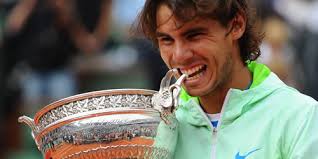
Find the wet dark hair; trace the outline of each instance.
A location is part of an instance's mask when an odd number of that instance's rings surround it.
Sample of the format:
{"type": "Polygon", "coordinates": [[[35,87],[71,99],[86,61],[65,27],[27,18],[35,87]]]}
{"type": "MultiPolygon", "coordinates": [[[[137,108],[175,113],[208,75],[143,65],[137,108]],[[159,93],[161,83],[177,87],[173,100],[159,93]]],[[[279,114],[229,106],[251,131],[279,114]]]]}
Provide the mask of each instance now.
{"type": "Polygon", "coordinates": [[[263,38],[263,33],[259,32],[256,27],[256,13],[254,9],[248,0],[146,0],[145,4],[136,22],[137,31],[142,33],[156,44],[158,43],[156,36],[156,31],[157,27],[156,16],[159,5],[167,5],[172,11],[174,16],[179,20],[186,22],[191,20],[197,17],[210,18],[214,19],[218,21],[224,26],[228,26],[231,21],[239,14],[246,17],[246,29],[243,35],[239,40],[240,51],[243,62],[256,60],[260,54],[260,50],[259,46],[263,38]]]}

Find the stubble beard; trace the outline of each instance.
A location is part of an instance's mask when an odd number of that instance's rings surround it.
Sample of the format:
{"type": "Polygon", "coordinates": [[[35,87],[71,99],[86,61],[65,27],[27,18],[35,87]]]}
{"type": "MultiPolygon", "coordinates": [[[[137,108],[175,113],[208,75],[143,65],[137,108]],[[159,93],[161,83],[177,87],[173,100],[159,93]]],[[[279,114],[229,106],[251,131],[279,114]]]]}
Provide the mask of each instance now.
{"type": "Polygon", "coordinates": [[[207,93],[200,97],[210,96],[211,95],[215,95],[224,91],[225,90],[227,90],[227,88],[230,82],[232,81],[233,77],[232,78],[233,70],[233,60],[230,54],[229,53],[226,57],[225,62],[220,70],[220,74],[218,76],[216,81],[214,85],[207,93]]]}

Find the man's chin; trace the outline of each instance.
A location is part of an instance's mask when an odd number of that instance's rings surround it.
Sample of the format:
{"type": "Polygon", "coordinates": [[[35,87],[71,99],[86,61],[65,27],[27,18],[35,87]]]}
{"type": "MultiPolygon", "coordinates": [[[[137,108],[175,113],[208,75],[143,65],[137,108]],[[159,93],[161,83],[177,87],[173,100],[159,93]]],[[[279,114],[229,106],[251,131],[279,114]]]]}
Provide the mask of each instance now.
{"type": "Polygon", "coordinates": [[[210,85],[213,83],[208,83],[210,84],[202,85],[199,87],[188,87],[190,86],[186,87],[186,86],[184,87],[187,93],[191,96],[201,97],[205,96],[209,94],[212,94],[210,93],[216,91],[217,88],[216,85],[210,85]]]}
{"type": "Polygon", "coordinates": [[[189,88],[188,90],[187,88],[185,89],[189,95],[195,97],[193,96],[199,97],[204,95],[204,90],[200,89],[193,89],[189,88]]]}

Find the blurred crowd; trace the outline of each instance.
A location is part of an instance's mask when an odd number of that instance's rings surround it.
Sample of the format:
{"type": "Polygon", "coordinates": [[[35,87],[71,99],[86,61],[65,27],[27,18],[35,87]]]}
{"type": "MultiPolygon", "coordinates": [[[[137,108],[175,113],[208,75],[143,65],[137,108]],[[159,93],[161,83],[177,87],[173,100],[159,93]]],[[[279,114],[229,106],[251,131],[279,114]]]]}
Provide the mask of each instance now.
{"type": "MultiPolygon", "coordinates": [[[[131,26],[145,0],[30,0],[0,0],[0,82],[1,86],[0,95],[0,158],[11,159],[31,159],[42,158],[32,139],[28,128],[17,123],[17,118],[23,114],[31,117],[44,106],[56,100],[76,94],[90,91],[117,88],[141,88],[158,90],[160,81],[167,69],[161,60],[157,49],[147,40],[137,34],[131,36],[131,26]]],[[[318,83],[315,82],[318,56],[315,52],[318,48],[317,42],[318,38],[318,0],[254,0],[259,18],[258,25],[264,32],[265,37],[261,47],[262,54],[259,61],[266,64],[288,84],[313,97],[318,100],[318,83]]]]}

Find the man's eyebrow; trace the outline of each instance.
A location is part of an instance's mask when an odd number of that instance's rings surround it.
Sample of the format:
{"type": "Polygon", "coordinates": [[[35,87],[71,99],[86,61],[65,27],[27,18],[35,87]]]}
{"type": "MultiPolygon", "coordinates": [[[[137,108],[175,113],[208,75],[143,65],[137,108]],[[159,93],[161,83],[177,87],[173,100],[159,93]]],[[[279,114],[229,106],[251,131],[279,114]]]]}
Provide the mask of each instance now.
{"type": "Polygon", "coordinates": [[[192,28],[185,31],[180,35],[185,36],[186,36],[192,33],[205,32],[207,32],[208,29],[204,27],[198,27],[196,28],[192,28]]]}
{"type": "Polygon", "coordinates": [[[156,37],[160,37],[169,36],[168,34],[160,32],[157,31],[156,33],[156,37]]]}
{"type": "MultiPolygon", "coordinates": [[[[195,27],[197,28],[193,28],[186,30],[182,33],[180,34],[183,36],[185,36],[192,33],[203,32],[207,32],[208,29],[204,27],[195,27]]],[[[168,34],[164,33],[157,31],[156,33],[156,37],[160,37],[171,36],[168,34]]]]}

